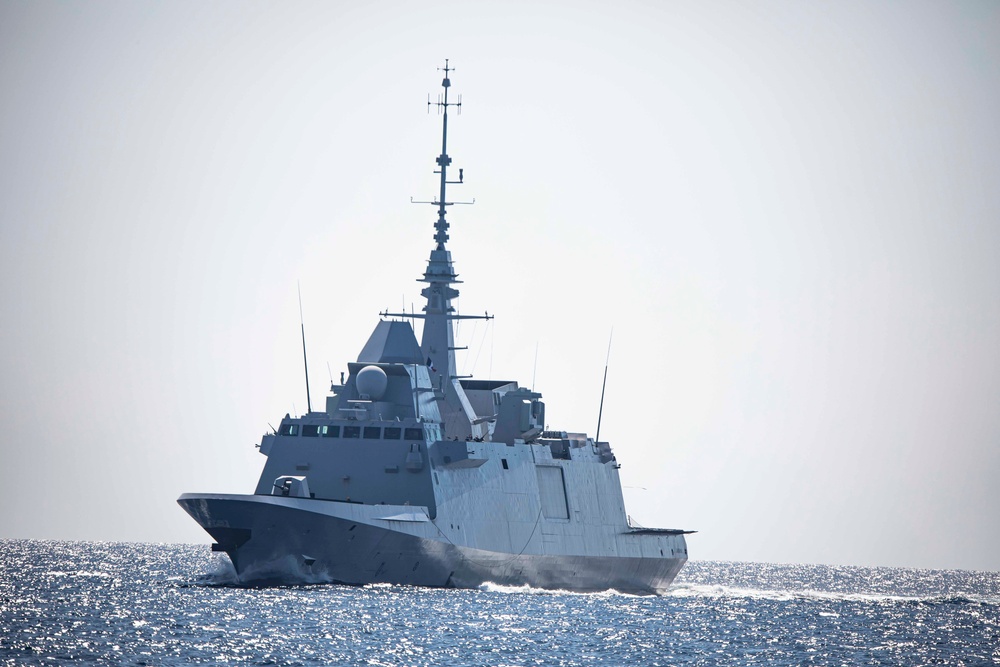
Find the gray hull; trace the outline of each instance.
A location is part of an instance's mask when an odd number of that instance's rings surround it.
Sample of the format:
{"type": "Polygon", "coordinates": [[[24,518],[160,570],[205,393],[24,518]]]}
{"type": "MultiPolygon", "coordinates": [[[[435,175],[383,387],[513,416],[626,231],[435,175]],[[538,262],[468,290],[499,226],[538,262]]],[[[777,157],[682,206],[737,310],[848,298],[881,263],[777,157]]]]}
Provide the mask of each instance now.
{"type": "Polygon", "coordinates": [[[217,542],[216,549],[228,552],[241,583],[342,583],[356,585],[383,583],[436,587],[474,588],[488,582],[505,585],[576,591],[614,590],[636,594],[654,594],[667,589],[687,557],[654,558],[533,553],[512,554],[478,549],[452,543],[420,509],[409,506],[376,506],[268,496],[213,494],[185,494],[177,501],[217,542]]]}

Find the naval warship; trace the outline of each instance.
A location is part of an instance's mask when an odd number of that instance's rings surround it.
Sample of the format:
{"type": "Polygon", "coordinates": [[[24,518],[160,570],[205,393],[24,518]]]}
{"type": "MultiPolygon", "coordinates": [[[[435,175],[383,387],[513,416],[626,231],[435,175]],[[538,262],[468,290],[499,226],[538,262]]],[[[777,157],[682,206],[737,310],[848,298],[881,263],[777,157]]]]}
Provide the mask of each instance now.
{"type": "Polygon", "coordinates": [[[454,324],[457,320],[492,317],[457,313],[458,279],[449,249],[447,187],[464,182],[462,169],[457,180],[449,180],[448,111],[461,109],[461,97],[449,101],[451,67],[445,62],[442,92],[434,103],[443,117],[441,154],[436,158],[439,192],[432,204],[437,210],[433,247],[422,278],[422,312],[380,313],[380,320],[358,356],[332,387],[324,408],[296,417],[286,415],[275,430],[264,435],[258,449],[267,459],[253,494],[186,493],[177,501],[213,538],[212,550],[227,553],[241,584],[326,582],[360,585],[376,583],[469,588],[489,583],[575,591],[615,590],[639,595],[664,592],[687,560],[686,531],[633,526],[625,510],[617,460],[609,444],[584,433],[546,429],[543,395],[514,381],[476,379],[456,373],[454,324]],[[419,344],[412,323],[417,319],[423,323],[419,344]]]}

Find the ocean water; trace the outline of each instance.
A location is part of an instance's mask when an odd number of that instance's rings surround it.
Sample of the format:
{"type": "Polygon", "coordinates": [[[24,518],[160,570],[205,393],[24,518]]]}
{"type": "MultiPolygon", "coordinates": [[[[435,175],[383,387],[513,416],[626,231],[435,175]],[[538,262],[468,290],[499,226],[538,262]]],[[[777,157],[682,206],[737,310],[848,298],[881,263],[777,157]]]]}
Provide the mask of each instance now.
{"type": "Polygon", "coordinates": [[[0,540],[0,664],[56,664],[80,662],[121,665],[237,664],[245,665],[1000,665],[1000,573],[690,561],[669,593],[658,597],[635,597],[616,593],[580,594],[485,586],[477,590],[442,590],[383,585],[357,587],[326,585],[245,589],[234,586],[228,561],[205,546],[0,540]]]}

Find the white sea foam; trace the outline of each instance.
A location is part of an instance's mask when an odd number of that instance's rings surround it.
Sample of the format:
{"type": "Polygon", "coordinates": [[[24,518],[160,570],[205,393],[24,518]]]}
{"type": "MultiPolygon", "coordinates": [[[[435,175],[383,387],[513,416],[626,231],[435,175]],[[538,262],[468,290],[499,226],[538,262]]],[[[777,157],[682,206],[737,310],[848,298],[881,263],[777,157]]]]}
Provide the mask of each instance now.
{"type": "Polygon", "coordinates": [[[486,582],[477,587],[479,591],[510,594],[548,594],[559,593],[559,591],[555,591],[537,588],[526,585],[518,586],[504,585],[491,582],[486,582]]]}
{"type": "Polygon", "coordinates": [[[202,582],[212,585],[235,585],[239,583],[239,579],[233,566],[229,559],[218,554],[215,554],[209,570],[203,576],[202,582]]]}
{"type": "Polygon", "coordinates": [[[557,589],[550,589],[538,588],[527,585],[516,586],[512,585],[504,585],[491,582],[485,582],[477,587],[479,591],[509,594],[552,595],[566,595],[600,597],[611,597],[615,596],[628,597],[644,597],[621,592],[613,589],[591,592],[585,592],[557,589]]]}

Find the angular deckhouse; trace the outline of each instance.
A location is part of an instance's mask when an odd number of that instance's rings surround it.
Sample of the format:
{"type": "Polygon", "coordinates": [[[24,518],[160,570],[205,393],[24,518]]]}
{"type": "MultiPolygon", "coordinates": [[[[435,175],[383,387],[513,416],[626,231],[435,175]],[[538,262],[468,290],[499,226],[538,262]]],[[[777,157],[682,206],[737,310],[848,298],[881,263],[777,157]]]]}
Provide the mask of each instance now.
{"type": "Polygon", "coordinates": [[[475,587],[486,582],[581,591],[613,589],[633,593],[656,593],[669,585],[687,559],[685,531],[631,527],[625,511],[617,463],[609,445],[579,433],[544,430],[545,407],[540,394],[510,381],[477,380],[456,375],[453,321],[479,316],[459,315],[452,305],[459,293],[448,241],[446,186],[465,180],[449,181],[447,145],[448,111],[462,102],[449,101],[450,68],[446,62],[439,107],[443,117],[442,150],[437,159],[441,193],[431,204],[438,209],[433,248],[422,279],[425,304],[420,314],[384,313],[358,357],[326,400],[325,409],[294,418],[286,415],[276,432],[263,435],[259,451],[268,458],[253,495],[196,493],[182,495],[177,502],[216,540],[212,549],[228,553],[241,582],[338,582],[354,584],[381,582],[442,587],[475,587]],[[418,343],[410,321],[422,318],[422,340],[418,343]]]}

